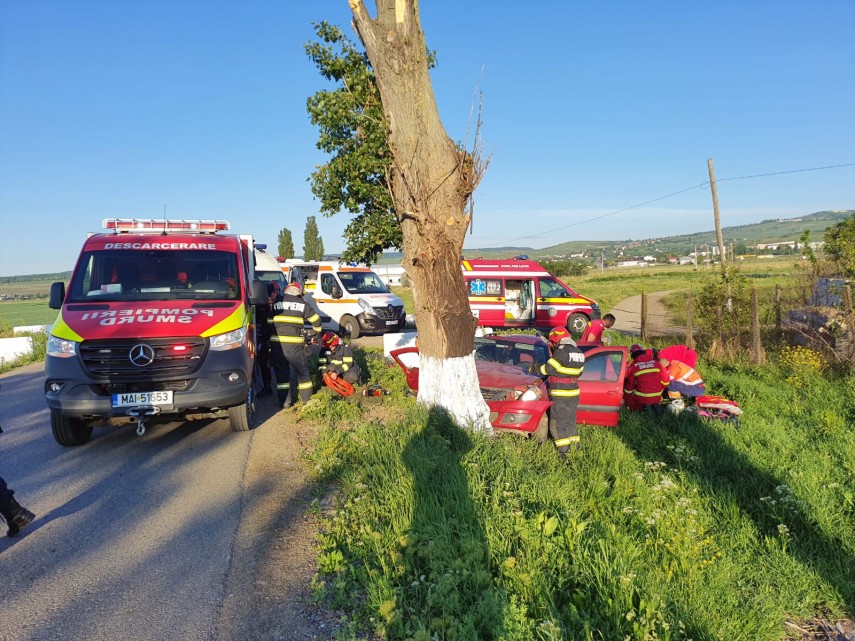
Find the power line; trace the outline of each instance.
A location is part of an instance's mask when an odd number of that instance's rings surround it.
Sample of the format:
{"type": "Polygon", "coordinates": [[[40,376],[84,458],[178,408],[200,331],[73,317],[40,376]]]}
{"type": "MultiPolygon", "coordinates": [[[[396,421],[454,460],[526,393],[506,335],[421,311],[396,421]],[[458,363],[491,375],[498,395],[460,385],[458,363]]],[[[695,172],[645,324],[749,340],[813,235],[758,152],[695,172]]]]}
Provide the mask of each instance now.
{"type": "MultiPolygon", "coordinates": [[[[530,238],[534,238],[605,218],[653,203],[696,189],[702,189],[710,186],[710,181],[704,181],[697,185],[683,189],[640,203],[618,210],[572,223],[564,226],[525,236],[508,239],[494,244],[500,245],[530,238]]],[[[842,164],[784,171],[716,179],[717,183],[721,182],[764,177],[788,174],[855,166],[855,162],[842,164]]],[[[486,247],[477,247],[471,249],[489,249],[486,247]]]]}

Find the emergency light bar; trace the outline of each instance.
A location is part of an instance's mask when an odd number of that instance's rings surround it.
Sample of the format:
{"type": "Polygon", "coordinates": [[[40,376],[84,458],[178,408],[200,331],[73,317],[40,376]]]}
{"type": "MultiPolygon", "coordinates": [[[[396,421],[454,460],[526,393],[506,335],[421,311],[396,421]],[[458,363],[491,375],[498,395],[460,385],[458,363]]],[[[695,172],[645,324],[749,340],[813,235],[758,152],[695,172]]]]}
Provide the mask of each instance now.
{"type": "Polygon", "coordinates": [[[133,232],[137,233],[156,232],[165,233],[170,231],[203,232],[213,233],[219,231],[230,230],[230,225],[228,221],[220,220],[186,220],[109,218],[103,220],[102,225],[104,229],[113,230],[117,233],[124,232],[133,232]]]}

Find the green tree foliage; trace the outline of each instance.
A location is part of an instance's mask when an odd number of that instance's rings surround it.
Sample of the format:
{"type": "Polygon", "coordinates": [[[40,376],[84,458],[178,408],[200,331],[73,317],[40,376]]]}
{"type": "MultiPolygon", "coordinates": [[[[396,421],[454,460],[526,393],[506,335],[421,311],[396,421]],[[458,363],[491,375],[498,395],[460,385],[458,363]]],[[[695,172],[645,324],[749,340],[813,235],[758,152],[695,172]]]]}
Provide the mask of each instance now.
{"type": "Polygon", "coordinates": [[[323,259],[324,253],[324,247],[322,239],[319,234],[315,216],[309,216],[306,225],[304,233],[304,243],[303,247],[304,255],[304,260],[309,261],[314,260],[318,261],[323,259]]]}
{"type": "Polygon", "coordinates": [[[848,218],[826,229],[824,237],[824,252],[829,259],[837,263],[842,274],[849,277],[855,276],[855,213],[848,218]]]}
{"type": "Polygon", "coordinates": [[[318,41],[305,44],[305,51],[324,77],[336,85],[336,89],[318,92],[307,100],[307,110],[313,123],[320,131],[317,148],[332,156],[310,175],[313,194],[321,201],[321,214],[331,216],[345,210],[354,216],[343,232],[347,245],[342,256],[344,260],[371,263],[376,262],[384,249],[391,248],[402,250],[402,234],[390,192],[389,179],[392,158],[387,139],[387,126],[374,74],[366,54],[360,50],[342,33],[341,29],[326,22],[314,24],[318,41]]]}
{"type": "Polygon", "coordinates": [[[542,266],[553,275],[558,277],[581,276],[586,275],[590,266],[580,261],[576,261],[565,259],[551,259],[541,261],[542,266]]]}
{"type": "Polygon", "coordinates": [[[703,346],[714,357],[735,356],[748,342],[751,325],[751,302],[750,281],[736,267],[728,266],[725,273],[716,275],[703,287],[697,300],[697,324],[703,340],[707,344],[703,346]]]}
{"type": "Polygon", "coordinates": [[[284,228],[279,232],[278,239],[278,256],[285,259],[294,258],[295,252],[291,230],[284,228]]]}

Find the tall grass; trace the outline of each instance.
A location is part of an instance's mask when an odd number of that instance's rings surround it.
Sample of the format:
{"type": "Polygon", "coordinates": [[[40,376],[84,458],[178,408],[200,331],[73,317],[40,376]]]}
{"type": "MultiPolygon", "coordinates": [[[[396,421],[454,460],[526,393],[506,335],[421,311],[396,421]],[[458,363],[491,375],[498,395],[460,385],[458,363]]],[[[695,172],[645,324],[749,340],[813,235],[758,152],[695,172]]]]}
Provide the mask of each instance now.
{"type": "MultiPolygon", "coordinates": [[[[563,465],[552,448],[509,435],[489,439],[462,432],[439,413],[429,412],[400,396],[384,397],[393,410],[384,421],[376,404],[327,401],[307,407],[305,418],[323,419],[327,426],[311,458],[318,477],[338,488],[321,537],[317,594],[345,612],[349,622],[339,632],[339,638],[528,640],[587,639],[672,639],[773,640],[786,636],[785,621],[852,613],[855,595],[855,436],[849,426],[855,419],[854,379],[830,381],[804,377],[773,365],[765,368],[704,366],[710,390],[738,399],[745,411],[740,426],[676,416],[624,415],[618,428],[582,428],[583,450],[563,465]]],[[[381,362],[369,358],[369,370],[381,362]]]]}

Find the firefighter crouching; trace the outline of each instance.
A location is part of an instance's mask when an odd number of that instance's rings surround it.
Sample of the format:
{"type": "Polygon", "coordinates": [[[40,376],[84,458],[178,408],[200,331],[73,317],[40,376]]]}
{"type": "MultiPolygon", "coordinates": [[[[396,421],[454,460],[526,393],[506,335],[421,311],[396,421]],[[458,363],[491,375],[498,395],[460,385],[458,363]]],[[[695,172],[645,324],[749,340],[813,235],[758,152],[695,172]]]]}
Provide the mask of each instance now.
{"type": "MultiPolygon", "coordinates": [[[[357,383],[361,374],[359,366],[354,362],[352,348],[344,343],[340,337],[333,332],[326,332],[322,335],[321,342],[322,349],[319,359],[319,369],[322,375],[327,373],[333,381],[340,378],[352,386],[357,383]]],[[[342,392],[334,388],[340,395],[342,392]]]]}
{"type": "Polygon", "coordinates": [[[663,391],[668,385],[670,377],[666,369],[660,364],[654,349],[646,349],[635,343],[630,349],[632,360],[627,370],[624,388],[624,400],[628,409],[632,411],[639,411],[649,409],[657,413],[660,411],[663,391]]]}
{"type": "Polygon", "coordinates": [[[548,376],[547,382],[550,400],[552,404],[549,409],[549,430],[561,458],[564,459],[571,447],[578,448],[580,440],[576,418],[580,394],[578,379],[583,372],[585,359],[584,355],[573,340],[569,332],[563,328],[556,328],[549,334],[548,341],[550,352],[550,358],[541,368],[541,373],[548,376]]]}
{"type": "Polygon", "coordinates": [[[310,324],[315,334],[319,334],[322,328],[319,315],[309,303],[303,298],[301,286],[296,282],[288,285],[280,299],[272,305],[271,314],[273,325],[273,331],[270,337],[271,347],[271,358],[276,376],[278,399],[281,406],[286,408],[296,402],[296,391],[291,389],[291,367],[296,374],[297,388],[300,398],[304,403],[311,399],[313,388],[312,380],[307,361],[308,355],[304,349],[303,324],[310,324]]]}

